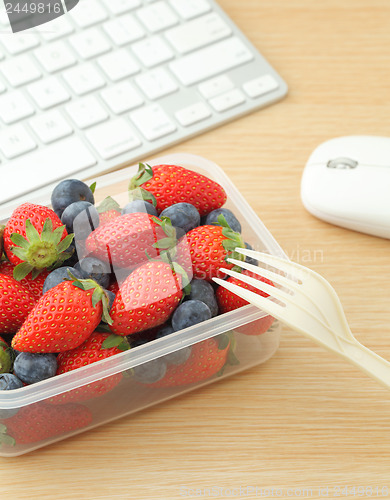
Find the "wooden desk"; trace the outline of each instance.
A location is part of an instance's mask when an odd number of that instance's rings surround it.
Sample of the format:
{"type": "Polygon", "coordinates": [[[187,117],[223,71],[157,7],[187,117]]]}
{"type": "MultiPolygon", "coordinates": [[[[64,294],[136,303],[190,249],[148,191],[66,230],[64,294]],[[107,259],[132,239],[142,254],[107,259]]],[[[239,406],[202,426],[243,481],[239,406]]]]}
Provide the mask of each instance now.
{"type": "MultiPolygon", "coordinates": [[[[372,497],[387,497],[385,486],[390,492],[390,393],[358,371],[292,331],[285,329],[279,351],[270,361],[263,365],[175,400],[22,457],[0,460],[0,497],[13,499],[164,499],[194,498],[189,490],[203,489],[201,498],[208,498],[221,487],[225,496],[256,498],[270,489],[269,497],[323,498],[327,490],[319,494],[319,489],[328,486],[328,498],[346,497],[338,486],[360,487],[373,487],[372,497]]],[[[302,169],[311,151],[325,139],[347,134],[390,135],[390,105],[389,92],[390,70],[390,3],[382,0],[327,0],[316,2],[306,0],[220,0],[221,4],[290,85],[290,93],[284,101],[169,150],[195,153],[208,157],[221,165],[291,258],[316,269],[333,283],[343,303],[352,329],[360,341],[390,360],[390,242],[333,227],[314,218],[302,208],[299,192],[302,169]]],[[[360,497],[369,498],[369,491],[360,497]]]]}

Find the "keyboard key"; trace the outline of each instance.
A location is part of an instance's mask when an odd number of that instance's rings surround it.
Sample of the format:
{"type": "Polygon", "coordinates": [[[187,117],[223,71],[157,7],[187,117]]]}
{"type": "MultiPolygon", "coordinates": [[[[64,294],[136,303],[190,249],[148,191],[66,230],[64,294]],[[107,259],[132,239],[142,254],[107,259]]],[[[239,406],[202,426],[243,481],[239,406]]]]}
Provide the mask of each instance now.
{"type": "Polygon", "coordinates": [[[57,109],[49,112],[41,114],[29,121],[30,127],[43,143],[47,144],[56,141],[73,133],[73,129],[57,109]]]}
{"type": "Polygon", "coordinates": [[[12,166],[6,163],[2,168],[6,168],[7,182],[0,183],[0,198],[3,203],[13,199],[18,196],[29,193],[33,190],[49,184],[62,178],[66,178],[72,175],[96,164],[96,160],[80,139],[76,137],[72,137],[52,144],[42,149],[32,152],[28,156],[17,159],[12,162],[12,166]]]}
{"type": "Polygon", "coordinates": [[[149,99],[154,100],[160,98],[164,96],[172,93],[178,90],[178,86],[172,78],[164,68],[159,68],[147,72],[135,78],[135,80],[138,86],[144,93],[149,99]]]}
{"type": "Polygon", "coordinates": [[[57,78],[53,76],[32,84],[27,87],[29,93],[40,108],[45,110],[69,100],[71,96],[57,78]]]}
{"type": "Polygon", "coordinates": [[[170,68],[180,81],[184,85],[188,86],[196,83],[243,64],[253,59],[253,55],[240,39],[234,37],[199,50],[185,56],[181,59],[176,60],[169,64],[170,68]]]}
{"type": "Polygon", "coordinates": [[[120,114],[124,112],[129,111],[143,104],[144,100],[140,95],[133,87],[129,82],[126,81],[119,84],[113,85],[106,89],[101,92],[101,96],[107,105],[111,110],[114,114],[120,114]]]}
{"type": "Polygon", "coordinates": [[[141,141],[135,133],[128,122],[123,118],[118,118],[93,128],[86,132],[86,136],[93,146],[103,159],[107,160],[114,157],[131,150],[141,145],[141,141]]]}
{"type": "Polygon", "coordinates": [[[125,12],[129,11],[141,5],[141,1],[139,0],[103,0],[106,7],[115,15],[121,14],[125,12]]]}
{"type": "Polygon", "coordinates": [[[35,50],[34,53],[35,56],[42,65],[45,70],[50,73],[53,73],[73,65],[77,62],[76,58],[66,44],[62,41],[57,41],[35,50]]]}
{"type": "Polygon", "coordinates": [[[35,110],[27,99],[21,91],[14,91],[8,93],[5,95],[0,97],[0,117],[4,123],[8,125],[14,123],[19,120],[30,116],[34,114],[35,110]]]}
{"type": "Polygon", "coordinates": [[[98,71],[92,63],[85,63],[64,72],[63,77],[68,84],[76,94],[83,95],[87,93],[105,86],[106,82],[98,71]]]}
{"type": "Polygon", "coordinates": [[[159,1],[150,5],[149,5],[142,8],[137,11],[137,16],[143,24],[150,32],[155,33],[173,26],[178,23],[179,19],[169,6],[163,1],[159,1]]]}
{"type": "Polygon", "coordinates": [[[130,117],[133,122],[145,137],[147,140],[152,141],[172,133],[176,130],[176,127],[162,108],[158,104],[154,104],[142,108],[131,113],[130,117]]]}
{"type": "Polygon", "coordinates": [[[63,16],[46,23],[39,27],[37,27],[42,38],[46,41],[53,41],[72,33],[74,29],[72,25],[69,21],[66,16],[63,16]]]}
{"type": "Polygon", "coordinates": [[[174,57],[174,53],[163,39],[160,36],[156,35],[144,40],[135,43],[132,47],[133,51],[140,60],[145,66],[149,68],[157,65],[167,61],[174,57]]]}
{"type": "Polygon", "coordinates": [[[188,20],[210,11],[211,7],[209,3],[205,0],[170,0],[170,4],[183,19],[188,20]]]}
{"type": "Polygon", "coordinates": [[[120,18],[111,20],[103,24],[103,28],[108,35],[111,39],[116,45],[121,46],[131,43],[144,37],[145,32],[141,25],[136,20],[132,15],[128,14],[120,17],[120,18]]]}
{"type": "Polygon", "coordinates": [[[29,33],[30,34],[21,34],[3,35],[1,38],[2,45],[4,46],[11,55],[16,55],[35,47],[39,45],[39,40],[37,36],[33,34],[29,33]]]}
{"type": "Polygon", "coordinates": [[[109,115],[107,112],[94,96],[88,96],[86,97],[68,104],[65,108],[70,117],[79,128],[84,129],[102,122],[108,119],[109,115]]]}
{"type": "Polygon", "coordinates": [[[78,3],[79,4],[70,11],[70,15],[78,26],[81,28],[86,28],[98,23],[107,19],[108,15],[106,11],[97,0],[83,0],[78,3]]]}
{"type": "Polygon", "coordinates": [[[83,59],[89,59],[91,58],[109,51],[111,49],[111,45],[102,33],[96,28],[92,28],[87,30],[80,32],[70,37],[69,41],[76,53],[83,59]]]}
{"type": "Polygon", "coordinates": [[[221,112],[226,111],[241,104],[245,102],[245,96],[239,89],[235,89],[219,96],[213,98],[209,101],[212,106],[216,111],[221,112]]]}
{"type": "Polygon", "coordinates": [[[231,28],[226,23],[217,13],[212,13],[176,27],[169,30],[164,34],[173,47],[180,53],[184,54],[200,48],[220,40],[229,36],[232,32],[231,28]]]}
{"type": "Polygon", "coordinates": [[[176,112],[175,114],[176,118],[180,124],[184,127],[186,127],[204,120],[210,117],[212,113],[208,106],[202,101],[199,101],[176,112]]]}
{"type": "Polygon", "coordinates": [[[133,75],[140,71],[140,67],[139,65],[126,49],[120,49],[104,56],[100,57],[97,61],[99,65],[106,75],[114,82],[133,75]]]}
{"type": "Polygon", "coordinates": [[[271,75],[267,74],[244,83],[243,88],[247,95],[252,98],[256,98],[261,96],[278,88],[279,85],[276,79],[271,75]]]}
{"type": "Polygon", "coordinates": [[[3,74],[10,84],[11,86],[16,87],[20,86],[35,80],[41,77],[41,73],[37,66],[28,55],[21,55],[5,61],[1,65],[1,70],[3,74]]]}
{"type": "MultiPolygon", "coordinates": [[[[32,138],[27,132],[25,128],[21,125],[16,125],[0,131],[0,149],[6,158],[11,159],[30,151],[36,148],[36,144],[32,138]]],[[[7,186],[11,183],[7,173],[7,182],[2,184],[7,186]]]]}
{"type": "Polygon", "coordinates": [[[234,85],[231,79],[227,75],[223,75],[214,78],[203,83],[198,86],[198,90],[205,99],[209,99],[233,89],[234,85]]]}

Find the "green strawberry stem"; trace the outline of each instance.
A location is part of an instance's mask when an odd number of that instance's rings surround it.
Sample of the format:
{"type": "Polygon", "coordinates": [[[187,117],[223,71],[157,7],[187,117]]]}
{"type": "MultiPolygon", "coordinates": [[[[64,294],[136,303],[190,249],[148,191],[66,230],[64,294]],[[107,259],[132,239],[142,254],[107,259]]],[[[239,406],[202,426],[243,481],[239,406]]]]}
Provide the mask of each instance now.
{"type": "Polygon", "coordinates": [[[236,345],[236,341],[234,332],[232,329],[231,331],[225,332],[217,337],[216,339],[218,343],[218,350],[225,350],[229,345],[229,349],[225,365],[217,372],[217,376],[222,376],[227,366],[232,365],[236,365],[241,364],[235,354],[236,345]]]}
{"type": "Polygon", "coordinates": [[[60,226],[53,231],[53,225],[51,220],[47,218],[44,224],[41,235],[28,218],[25,226],[26,238],[17,233],[12,233],[10,239],[16,246],[11,247],[11,251],[23,262],[15,267],[13,274],[15,279],[19,281],[33,271],[33,279],[44,269],[48,269],[60,266],[71,254],[66,251],[73,240],[74,234],[67,235],[64,239],[61,240],[66,226],[60,226]]]}
{"type": "Polygon", "coordinates": [[[91,279],[77,279],[68,269],[68,275],[72,281],[72,285],[81,289],[85,291],[89,290],[93,290],[92,297],[92,304],[94,308],[96,307],[99,302],[101,302],[103,311],[102,316],[102,320],[108,324],[112,324],[113,322],[110,316],[108,307],[109,303],[108,295],[104,289],[95,281],[91,279]]]}
{"type": "Polygon", "coordinates": [[[7,428],[4,424],[0,424],[0,447],[4,444],[12,446],[15,446],[16,443],[14,438],[13,438],[7,434],[6,435],[7,429],[7,428]]]}
{"type": "Polygon", "coordinates": [[[114,210],[121,211],[120,206],[112,197],[108,196],[101,202],[97,208],[98,213],[102,213],[106,212],[110,210],[114,210]]]}
{"type": "Polygon", "coordinates": [[[128,350],[130,349],[130,345],[126,337],[114,334],[112,334],[106,338],[103,343],[101,348],[103,349],[107,349],[115,347],[123,351],[128,350]]]}
{"type": "Polygon", "coordinates": [[[0,342],[0,374],[3,373],[10,373],[14,358],[13,354],[13,350],[9,348],[7,344],[1,341],[0,342]]]}
{"type": "Polygon", "coordinates": [[[235,251],[236,248],[245,248],[245,243],[240,233],[233,231],[226,220],[223,214],[220,214],[217,219],[220,226],[222,226],[222,233],[226,238],[222,243],[223,246],[227,253],[225,260],[229,258],[233,258],[237,260],[243,261],[245,260],[245,256],[235,251]]]}
{"type": "Polygon", "coordinates": [[[130,181],[128,189],[129,196],[129,200],[132,201],[139,199],[151,202],[155,208],[157,203],[153,194],[152,194],[140,186],[149,180],[153,177],[153,172],[152,167],[146,164],[139,163],[139,168],[138,172],[130,181]]]}

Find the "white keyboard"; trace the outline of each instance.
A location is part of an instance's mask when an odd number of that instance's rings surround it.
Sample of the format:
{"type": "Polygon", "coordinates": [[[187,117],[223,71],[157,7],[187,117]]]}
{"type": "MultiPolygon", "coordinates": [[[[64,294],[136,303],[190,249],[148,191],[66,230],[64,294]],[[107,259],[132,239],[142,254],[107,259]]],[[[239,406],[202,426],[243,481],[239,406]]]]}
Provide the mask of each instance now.
{"type": "Polygon", "coordinates": [[[52,188],[62,179],[71,177],[86,179],[138,160],[144,160],[153,153],[280,99],[287,91],[287,85],[250,43],[213,0],[80,0],[79,4],[67,14],[41,26],[17,33],[11,34],[5,10],[0,13],[0,219],[7,217],[18,204],[25,201],[48,203],[52,188]]]}

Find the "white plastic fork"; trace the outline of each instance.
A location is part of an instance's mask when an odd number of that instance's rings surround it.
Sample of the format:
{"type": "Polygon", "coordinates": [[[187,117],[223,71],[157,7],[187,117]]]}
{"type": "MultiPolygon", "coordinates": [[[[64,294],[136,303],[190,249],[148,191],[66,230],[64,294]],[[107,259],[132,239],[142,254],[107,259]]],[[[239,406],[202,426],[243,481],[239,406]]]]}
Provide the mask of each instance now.
{"type": "Polygon", "coordinates": [[[282,287],[273,286],[257,279],[232,270],[221,268],[221,271],[240,280],[269,295],[264,297],[237,285],[214,277],[215,282],[289,326],[322,346],[346,359],[386,387],[390,389],[390,363],[357,341],[349,327],[340,301],[333,287],[319,274],[301,265],[276,256],[236,247],[236,252],[255,259],[260,263],[274,267],[274,271],[234,259],[227,259],[231,263],[265,278],[282,287]]]}

